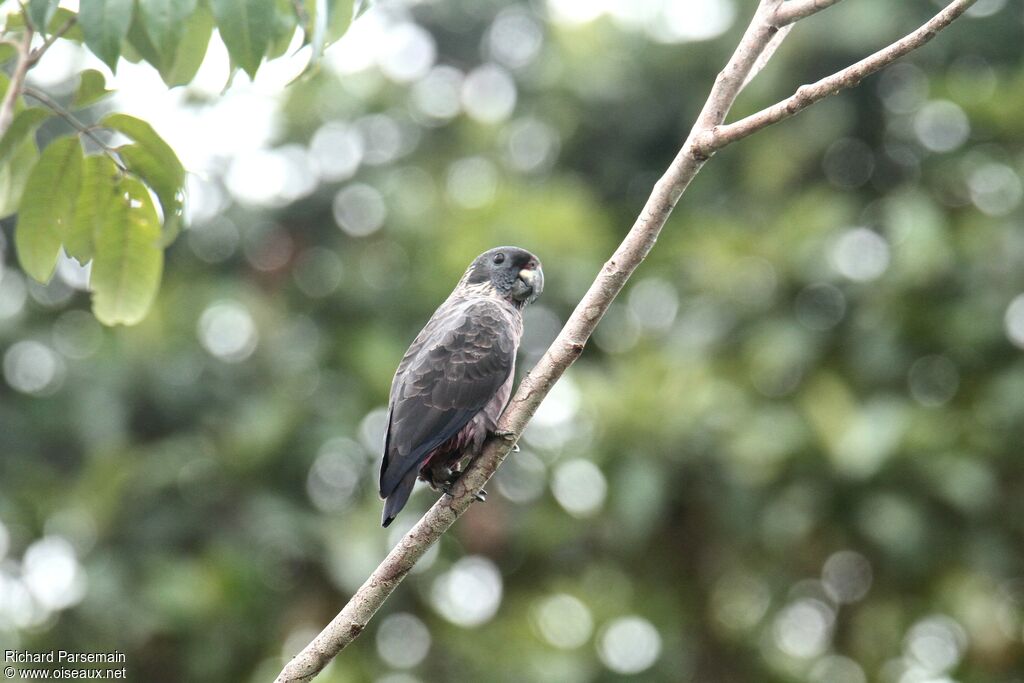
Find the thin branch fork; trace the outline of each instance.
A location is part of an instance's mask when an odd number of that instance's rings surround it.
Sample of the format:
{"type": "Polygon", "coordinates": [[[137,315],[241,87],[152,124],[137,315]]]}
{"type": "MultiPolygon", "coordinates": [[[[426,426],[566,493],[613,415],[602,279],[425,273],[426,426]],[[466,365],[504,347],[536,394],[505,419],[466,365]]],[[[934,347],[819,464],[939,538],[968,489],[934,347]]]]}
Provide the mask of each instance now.
{"type": "Polygon", "coordinates": [[[28,57],[29,67],[33,66],[57,40],[65,35],[76,23],[78,17],[72,16],[64,22],[64,24],[55,32],[45,39],[44,43],[39,47],[31,51],[28,57]]]}
{"type": "Polygon", "coordinates": [[[829,96],[859,84],[861,80],[927,43],[974,4],[974,0],[958,0],[949,4],[921,27],[897,41],[848,67],[812,84],[802,86],[791,96],[773,105],[733,123],[714,127],[705,133],[696,145],[702,155],[709,155],[716,150],[746,137],[759,130],[797,114],[811,105],[829,96]]]}
{"type": "Polygon", "coordinates": [[[550,347],[521,383],[499,421],[498,434],[487,441],[481,454],[452,487],[452,496],[442,496],[399,542],[333,620],[285,666],[275,683],[292,683],[312,680],[333,658],[363,631],[377,610],[427,550],[471,505],[476,495],[501,464],[549,391],[582,351],[595,328],[628,279],[649,252],[685,189],[713,152],[760,129],[788,117],[819,100],[857,84],[860,79],[918,47],[966,11],[977,0],[955,0],[920,29],[844,71],[798,91],[794,105],[787,100],[729,126],[722,125],[739,92],[763,64],[762,54],[778,45],[780,28],[834,4],[839,0],[760,0],[756,13],[725,68],[720,73],[694,126],[673,162],[658,182],[630,231],[604,266],[550,347]]]}

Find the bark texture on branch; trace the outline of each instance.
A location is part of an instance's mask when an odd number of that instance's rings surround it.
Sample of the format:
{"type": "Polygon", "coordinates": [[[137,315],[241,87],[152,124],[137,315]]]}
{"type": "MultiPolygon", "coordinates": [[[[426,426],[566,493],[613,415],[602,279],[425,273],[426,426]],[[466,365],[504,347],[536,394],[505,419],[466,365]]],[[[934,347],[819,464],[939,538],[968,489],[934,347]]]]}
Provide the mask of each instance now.
{"type": "Polygon", "coordinates": [[[838,3],[841,0],[786,0],[776,13],[776,25],[781,27],[795,22],[811,15],[838,3]]]}
{"type": "Polygon", "coordinates": [[[722,125],[739,92],[764,64],[786,34],[779,29],[832,5],[839,0],[760,0],[757,10],[727,65],[719,74],[695,125],[667,171],[658,181],[632,228],[604,266],[544,356],[522,381],[499,422],[498,429],[513,436],[490,438],[482,453],[452,488],[452,496],[441,497],[403,538],[322,632],[287,664],[275,682],[286,683],[311,680],[366,627],[369,620],[424,553],[472,504],[474,497],[500,465],[552,386],[579,356],[593,331],[628,279],[650,251],[679,198],[711,154],[726,145],[793,114],[821,99],[858,83],[862,78],[923,44],[969,8],[976,0],[955,0],[920,29],[866,59],[811,86],[803,86],[794,97],[730,126],[722,125]]]}

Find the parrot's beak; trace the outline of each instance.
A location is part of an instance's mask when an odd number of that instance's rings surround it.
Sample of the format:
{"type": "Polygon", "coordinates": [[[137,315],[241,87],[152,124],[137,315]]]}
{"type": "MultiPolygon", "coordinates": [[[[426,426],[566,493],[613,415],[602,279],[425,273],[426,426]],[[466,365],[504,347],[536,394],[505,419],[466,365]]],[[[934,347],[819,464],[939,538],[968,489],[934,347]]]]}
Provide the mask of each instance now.
{"type": "Polygon", "coordinates": [[[533,302],[540,294],[543,290],[544,284],[544,279],[542,270],[538,267],[536,268],[527,268],[521,269],[518,273],[516,282],[513,288],[513,296],[515,299],[529,303],[533,302]]]}

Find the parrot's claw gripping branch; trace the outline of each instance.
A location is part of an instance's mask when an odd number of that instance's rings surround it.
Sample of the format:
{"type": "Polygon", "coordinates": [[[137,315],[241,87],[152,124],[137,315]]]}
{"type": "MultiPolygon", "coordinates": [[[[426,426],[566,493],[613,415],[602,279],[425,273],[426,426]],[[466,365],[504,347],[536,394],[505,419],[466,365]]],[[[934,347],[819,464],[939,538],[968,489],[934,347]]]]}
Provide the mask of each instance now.
{"type": "Polygon", "coordinates": [[[517,442],[520,437],[515,431],[507,430],[494,431],[493,435],[497,438],[512,443],[511,452],[517,453],[520,452],[520,448],[517,442]]]}

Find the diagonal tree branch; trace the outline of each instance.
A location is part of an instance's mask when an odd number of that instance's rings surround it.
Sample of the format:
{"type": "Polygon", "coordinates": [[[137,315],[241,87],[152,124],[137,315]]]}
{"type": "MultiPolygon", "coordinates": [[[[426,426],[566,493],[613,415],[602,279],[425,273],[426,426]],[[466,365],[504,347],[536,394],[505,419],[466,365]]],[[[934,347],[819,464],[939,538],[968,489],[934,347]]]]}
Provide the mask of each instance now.
{"type": "Polygon", "coordinates": [[[685,143],[657,184],[632,228],[600,272],[551,346],[521,383],[498,423],[499,432],[509,435],[489,438],[483,451],[452,488],[452,496],[441,497],[395,547],[322,632],[284,667],[275,683],[310,681],[344,648],[361,633],[380,606],[435,541],[470,507],[476,494],[493,475],[553,385],[582,352],[589,337],[632,273],[649,253],[680,196],[712,153],[821,99],[857,83],[860,79],[921,45],[969,8],[977,0],[955,0],[922,28],[851,68],[811,86],[805,86],[801,106],[788,114],[759,114],[740,121],[728,136],[729,126],[722,126],[727,113],[778,30],[780,7],[793,14],[790,23],[839,0],[761,0],[754,16],[727,65],[717,77],[709,97],[685,143]]]}
{"type": "Polygon", "coordinates": [[[27,73],[34,63],[31,54],[31,44],[33,33],[32,29],[26,26],[20,43],[16,43],[17,59],[7,89],[0,104],[0,138],[7,132],[13,121],[16,101],[20,94],[24,85],[27,73]]]}
{"type": "Polygon", "coordinates": [[[28,72],[57,40],[65,35],[76,22],[76,18],[72,17],[35,49],[31,49],[32,39],[35,34],[25,8],[21,7],[25,22],[25,27],[20,42],[9,39],[3,39],[5,43],[13,45],[16,49],[17,59],[7,89],[0,104],[0,138],[6,133],[13,122],[16,102],[18,97],[26,90],[25,81],[28,72]]]}

